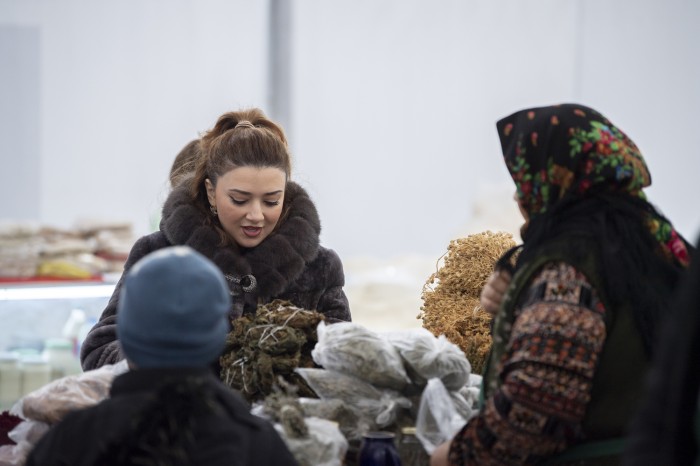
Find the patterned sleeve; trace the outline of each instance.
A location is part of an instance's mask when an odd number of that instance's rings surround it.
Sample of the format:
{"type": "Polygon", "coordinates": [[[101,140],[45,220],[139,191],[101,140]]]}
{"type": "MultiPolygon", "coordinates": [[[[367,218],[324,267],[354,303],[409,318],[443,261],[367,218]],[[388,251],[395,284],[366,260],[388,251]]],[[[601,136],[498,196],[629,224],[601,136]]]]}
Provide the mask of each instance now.
{"type": "Polygon", "coordinates": [[[585,410],[590,397],[593,376],[606,336],[605,309],[585,276],[566,263],[549,263],[537,274],[516,308],[511,335],[506,351],[498,366],[502,385],[486,402],[483,410],[466,424],[452,440],[449,455],[449,465],[530,465],[561,451],[579,438],[585,410]]]}

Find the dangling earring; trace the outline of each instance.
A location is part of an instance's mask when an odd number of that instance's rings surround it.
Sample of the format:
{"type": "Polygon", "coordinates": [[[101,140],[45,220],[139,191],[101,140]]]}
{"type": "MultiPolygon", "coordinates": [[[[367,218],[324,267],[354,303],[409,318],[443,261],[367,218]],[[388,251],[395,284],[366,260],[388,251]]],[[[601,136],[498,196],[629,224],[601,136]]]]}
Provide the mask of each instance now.
{"type": "Polygon", "coordinates": [[[215,206],[213,205],[211,205],[210,208],[210,210],[213,216],[217,216],[218,214],[218,212],[215,206]]]}

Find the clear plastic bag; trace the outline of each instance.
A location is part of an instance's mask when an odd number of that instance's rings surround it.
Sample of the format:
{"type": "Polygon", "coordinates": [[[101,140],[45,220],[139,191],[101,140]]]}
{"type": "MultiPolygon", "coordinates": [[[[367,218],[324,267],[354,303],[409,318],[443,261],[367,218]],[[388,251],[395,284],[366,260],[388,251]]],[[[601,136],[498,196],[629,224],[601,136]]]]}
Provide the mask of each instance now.
{"type": "Polygon", "coordinates": [[[402,409],[409,409],[412,405],[411,401],[392,390],[384,389],[379,389],[368,383],[353,376],[330,370],[315,368],[296,368],[295,372],[302,376],[312,390],[322,399],[338,399],[357,410],[360,418],[369,416],[378,427],[384,427],[394,422],[402,409]]]}
{"type": "Polygon", "coordinates": [[[471,370],[471,366],[463,351],[455,344],[451,342],[443,335],[436,337],[427,329],[421,328],[390,332],[383,335],[398,351],[413,378],[413,382],[419,385],[425,385],[428,379],[435,378],[440,378],[448,390],[458,390],[468,383],[471,370]]]}
{"type": "Polygon", "coordinates": [[[429,380],[422,394],[416,422],[416,435],[428,454],[432,454],[436,447],[452,438],[466,423],[468,419],[462,416],[456,407],[451,394],[438,377],[429,380]]]}
{"type": "Polygon", "coordinates": [[[348,449],[348,442],[339,429],[336,423],[328,420],[314,417],[307,417],[305,420],[309,434],[307,438],[288,438],[281,424],[275,424],[275,428],[283,439],[300,466],[342,466],[348,449]]]}
{"type": "Polygon", "coordinates": [[[336,422],[344,436],[350,441],[360,441],[364,433],[378,429],[376,422],[371,416],[364,413],[340,399],[326,399],[300,398],[299,401],[306,417],[316,417],[336,422]]]}
{"type": "Polygon", "coordinates": [[[350,322],[342,322],[329,325],[322,322],[317,326],[318,341],[312,352],[312,357],[315,362],[324,368],[356,377],[365,381],[376,387],[401,390],[411,381],[406,373],[401,356],[391,343],[374,332],[358,324],[350,322]]]}
{"type": "Polygon", "coordinates": [[[15,445],[5,445],[0,448],[0,466],[20,466],[25,464],[28,454],[41,437],[48,431],[49,425],[43,422],[31,420],[27,420],[20,423],[8,433],[8,437],[17,444],[15,445]]]}
{"type": "Polygon", "coordinates": [[[466,401],[467,401],[474,411],[478,410],[479,406],[479,397],[481,389],[482,381],[482,376],[475,374],[471,374],[469,378],[468,384],[461,388],[459,392],[466,401]]]}
{"type": "Polygon", "coordinates": [[[51,425],[57,423],[68,413],[75,410],[95,405],[109,396],[109,392],[114,377],[129,370],[125,360],[119,363],[105,366],[79,374],[67,376],[53,381],[26,395],[12,407],[11,412],[23,418],[43,422],[51,425]]]}

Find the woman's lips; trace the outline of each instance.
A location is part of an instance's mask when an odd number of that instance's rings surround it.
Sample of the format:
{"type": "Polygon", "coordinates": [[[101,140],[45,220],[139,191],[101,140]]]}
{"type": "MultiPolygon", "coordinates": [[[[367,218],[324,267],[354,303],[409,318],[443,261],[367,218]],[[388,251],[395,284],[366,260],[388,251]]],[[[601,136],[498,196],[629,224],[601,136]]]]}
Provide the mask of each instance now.
{"type": "Polygon", "coordinates": [[[249,237],[256,237],[261,233],[262,229],[262,227],[249,227],[243,226],[245,227],[242,227],[244,234],[249,237]]]}

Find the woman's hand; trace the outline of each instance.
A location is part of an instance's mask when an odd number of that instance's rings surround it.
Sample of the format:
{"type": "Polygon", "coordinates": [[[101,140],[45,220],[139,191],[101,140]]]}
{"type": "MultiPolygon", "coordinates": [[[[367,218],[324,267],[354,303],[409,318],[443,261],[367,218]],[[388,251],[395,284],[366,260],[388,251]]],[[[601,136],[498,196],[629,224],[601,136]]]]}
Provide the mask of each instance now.
{"type": "Polygon", "coordinates": [[[436,447],[431,455],[430,460],[430,466],[449,466],[448,457],[450,445],[450,440],[436,447]]]}
{"type": "Polygon", "coordinates": [[[511,281],[511,277],[510,273],[504,270],[496,270],[490,276],[481,292],[480,303],[484,310],[492,316],[493,316],[498,312],[505,293],[511,281]]]}

